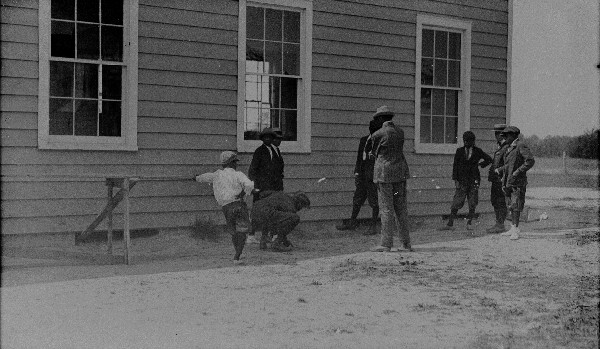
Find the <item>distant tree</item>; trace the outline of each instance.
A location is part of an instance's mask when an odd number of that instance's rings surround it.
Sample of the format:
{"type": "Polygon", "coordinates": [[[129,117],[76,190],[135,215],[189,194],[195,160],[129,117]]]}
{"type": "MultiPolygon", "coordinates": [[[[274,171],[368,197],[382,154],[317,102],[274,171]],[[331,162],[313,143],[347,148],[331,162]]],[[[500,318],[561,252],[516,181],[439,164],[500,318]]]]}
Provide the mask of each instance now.
{"type": "Polygon", "coordinates": [[[568,145],[568,149],[567,152],[570,157],[576,158],[595,159],[599,159],[598,155],[599,139],[599,130],[591,130],[582,135],[572,138],[568,145]]]}

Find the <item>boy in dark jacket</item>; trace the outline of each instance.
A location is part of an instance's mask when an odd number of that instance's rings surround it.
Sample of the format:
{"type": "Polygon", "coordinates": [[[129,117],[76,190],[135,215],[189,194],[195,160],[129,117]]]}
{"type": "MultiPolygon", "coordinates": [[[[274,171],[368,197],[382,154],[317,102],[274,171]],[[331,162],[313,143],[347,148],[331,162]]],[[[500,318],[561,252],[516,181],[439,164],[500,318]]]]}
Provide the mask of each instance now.
{"type": "Polygon", "coordinates": [[[261,192],[261,199],[255,202],[252,209],[252,224],[254,228],[263,232],[261,236],[260,245],[260,249],[266,249],[267,245],[269,233],[278,237],[272,244],[272,249],[278,252],[282,252],[291,250],[291,244],[286,236],[300,223],[300,218],[297,212],[304,208],[310,208],[310,200],[304,193],[300,192],[289,194],[279,191],[273,192],[271,191],[261,192]]]}
{"type": "Polygon", "coordinates": [[[466,198],[468,201],[468,206],[469,210],[467,218],[467,229],[472,230],[472,219],[474,218],[476,207],[478,203],[478,191],[480,183],[480,176],[479,167],[485,167],[492,163],[492,158],[481,149],[475,146],[475,134],[470,131],[466,131],[463,135],[464,146],[457,149],[454,159],[452,179],[454,180],[456,188],[448,222],[441,230],[452,230],[454,221],[458,212],[463,206],[466,198]]]}
{"type": "Polygon", "coordinates": [[[512,240],[519,239],[520,230],[519,226],[520,214],[524,207],[527,181],[526,172],[534,166],[535,160],[530,150],[524,143],[520,142],[518,138],[520,131],[516,126],[509,126],[501,133],[505,136],[508,147],[504,155],[504,163],[503,167],[496,169],[496,173],[502,176],[502,183],[507,205],[512,218],[512,222],[510,230],[500,235],[509,235],[512,240]]]}
{"type": "Polygon", "coordinates": [[[355,189],[353,197],[353,206],[350,219],[343,221],[341,225],[335,226],[339,230],[354,230],[358,225],[357,218],[361,208],[367,199],[372,209],[372,220],[369,228],[363,235],[373,235],[377,234],[376,226],[379,214],[377,187],[373,180],[373,173],[375,160],[368,156],[372,149],[373,143],[371,139],[371,135],[380,128],[378,123],[373,119],[369,125],[369,135],[361,138],[359,144],[354,172],[355,184],[355,189]]]}

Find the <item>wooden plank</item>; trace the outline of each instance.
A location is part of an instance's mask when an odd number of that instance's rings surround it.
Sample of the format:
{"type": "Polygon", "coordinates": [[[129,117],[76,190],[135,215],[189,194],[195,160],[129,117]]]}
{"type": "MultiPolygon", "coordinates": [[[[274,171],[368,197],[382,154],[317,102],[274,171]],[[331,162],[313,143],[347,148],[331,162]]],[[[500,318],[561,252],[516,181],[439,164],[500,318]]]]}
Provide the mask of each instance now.
{"type": "Polygon", "coordinates": [[[331,39],[317,39],[313,40],[313,53],[326,54],[339,56],[354,57],[389,60],[390,58],[399,59],[402,61],[414,61],[414,49],[380,46],[375,46],[367,44],[363,44],[335,41],[331,39]]]}
{"type": "Polygon", "coordinates": [[[492,58],[502,59],[506,59],[507,55],[507,47],[497,47],[488,45],[484,45],[474,44],[472,47],[472,55],[474,56],[492,58]]]}
{"type": "Polygon", "coordinates": [[[318,1],[314,3],[314,12],[324,12],[336,14],[342,14],[356,16],[356,20],[361,21],[360,17],[365,18],[370,18],[400,22],[415,23],[415,15],[414,11],[409,11],[388,7],[375,6],[368,4],[359,4],[342,1],[318,1]]]}
{"type": "Polygon", "coordinates": [[[361,31],[352,29],[326,27],[320,26],[322,27],[314,27],[313,34],[314,39],[326,40],[330,41],[351,43],[354,44],[363,44],[371,46],[407,49],[407,50],[414,49],[415,38],[410,36],[382,33],[361,31]]]}
{"type": "Polygon", "coordinates": [[[215,135],[222,134],[224,130],[229,130],[237,128],[237,122],[234,120],[213,120],[174,118],[143,118],[138,121],[138,132],[143,133],[166,133],[189,134],[213,134],[215,135]]]}
{"type": "Polygon", "coordinates": [[[349,110],[362,111],[367,113],[371,113],[382,105],[387,105],[393,108],[393,110],[401,110],[406,113],[414,113],[414,101],[408,100],[384,99],[368,98],[341,97],[339,96],[329,96],[313,95],[312,102],[313,108],[317,108],[331,110],[340,110],[345,111],[349,110]]]}
{"type": "Polygon", "coordinates": [[[8,129],[0,129],[0,141],[3,147],[22,146],[37,147],[37,130],[8,129]]]}
{"type": "Polygon", "coordinates": [[[138,90],[139,100],[161,101],[204,104],[216,104],[231,105],[236,103],[237,94],[235,90],[221,90],[211,89],[193,88],[164,86],[140,85],[138,90]]]}
{"type": "Polygon", "coordinates": [[[218,46],[230,47],[237,50],[237,31],[191,26],[184,26],[176,24],[145,22],[140,28],[139,34],[141,38],[165,39],[169,41],[175,41],[180,42],[187,41],[199,44],[219,44],[208,47],[216,48],[218,46]]]}
{"type": "Polygon", "coordinates": [[[135,184],[135,180],[130,182],[130,178],[125,178],[122,185],[123,195],[124,224],[123,232],[124,248],[124,260],[125,264],[129,265],[131,261],[130,248],[131,248],[130,233],[130,193],[131,185],[135,184]]]}
{"type": "Polygon", "coordinates": [[[237,104],[227,105],[223,105],[188,103],[182,103],[150,101],[141,101],[139,104],[139,116],[171,117],[174,118],[184,117],[188,118],[192,117],[196,117],[200,119],[211,119],[215,120],[219,119],[226,120],[236,120],[237,110],[237,104]]]}
{"type": "Polygon", "coordinates": [[[38,0],[4,0],[2,1],[2,5],[6,8],[11,7],[25,8],[32,9],[37,9],[38,7],[38,0]]]}
{"type": "Polygon", "coordinates": [[[471,82],[471,87],[472,91],[477,91],[481,93],[502,94],[506,94],[507,87],[505,83],[501,83],[486,81],[479,81],[475,80],[471,82]]]}
{"type": "Polygon", "coordinates": [[[237,78],[233,76],[228,76],[207,74],[186,72],[144,69],[139,71],[139,84],[171,86],[177,87],[210,88],[232,90],[237,90],[237,78]]]}
{"type": "Polygon", "coordinates": [[[192,27],[201,26],[209,28],[222,29],[226,30],[237,31],[238,25],[237,15],[224,15],[207,12],[193,11],[170,8],[166,6],[157,7],[145,5],[139,7],[139,18],[142,26],[147,22],[166,23],[192,27]]]}
{"type": "Polygon", "coordinates": [[[38,80],[36,79],[23,78],[3,77],[0,82],[0,90],[3,95],[31,96],[37,96],[38,92],[38,80]]]}
{"type": "Polygon", "coordinates": [[[26,61],[10,59],[6,59],[2,56],[2,64],[0,67],[0,76],[5,77],[29,78],[36,79],[38,78],[38,63],[34,61],[26,61]]]}
{"type": "Polygon", "coordinates": [[[317,53],[313,53],[313,67],[335,68],[353,71],[356,70],[370,72],[379,72],[395,74],[399,74],[403,72],[409,74],[414,71],[415,67],[414,61],[410,62],[406,61],[398,61],[393,57],[389,57],[390,60],[375,60],[358,57],[347,57],[330,55],[317,53]]]}
{"type": "Polygon", "coordinates": [[[37,26],[29,26],[25,25],[15,24],[2,23],[0,26],[0,40],[3,42],[11,41],[12,42],[19,42],[33,44],[38,44],[38,39],[39,31],[37,26]]]}
{"type": "Polygon", "coordinates": [[[350,75],[346,69],[313,67],[312,72],[312,76],[313,84],[317,81],[339,82],[352,83],[358,83],[366,85],[380,85],[398,87],[414,88],[414,84],[415,80],[414,75],[404,74],[392,74],[368,71],[353,71],[350,75]]]}
{"type": "MultiPolygon", "coordinates": [[[[224,14],[236,16],[238,12],[238,4],[235,2],[224,2],[220,0],[204,0],[201,2],[191,2],[187,0],[171,0],[166,5],[162,3],[160,7],[168,7],[174,9],[197,12],[208,12],[212,14],[224,14]]],[[[141,0],[140,3],[146,6],[155,6],[156,1],[152,0],[141,0]]]]}
{"type": "Polygon", "coordinates": [[[503,94],[476,93],[475,93],[471,93],[471,105],[485,105],[506,106],[506,96],[503,94]]]}
{"type": "MultiPolygon", "coordinates": [[[[113,212],[114,211],[110,210],[107,217],[107,252],[112,256],[114,251],[113,248],[113,212]]],[[[107,207],[113,199],[113,197],[114,193],[112,184],[108,184],[107,187],[107,207]]]]}
{"type": "Polygon", "coordinates": [[[37,130],[37,114],[32,113],[18,112],[2,112],[0,118],[0,128],[7,129],[20,129],[37,130]]]}
{"type": "Polygon", "coordinates": [[[30,8],[22,7],[28,5],[25,3],[13,4],[5,6],[3,0],[2,7],[2,11],[0,11],[0,23],[33,26],[38,26],[38,13],[37,8],[30,8]]]}
{"type": "Polygon", "coordinates": [[[199,58],[216,59],[224,59],[228,60],[231,56],[237,55],[237,48],[230,46],[184,41],[167,40],[163,39],[147,38],[140,38],[139,45],[139,53],[152,54],[169,55],[176,52],[178,56],[199,58]]]}
{"type": "Polygon", "coordinates": [[[182,57],[172,54],[168,55],[146,54],[142,52],[139,55],[139,69],[166,70],[199,73],[203,73],[219,75],[232,75],[237,76],[237,62],[234,57],[229,61],[223,59],[219,60],[207,59],[201,59],[190,57],[182,57]]]}
{"type": "Polygon", "coordinates": [[[37,44],[24,43],[16,42],[2,42],[2,44],[0,47],[0,53],[3,60],[8,59],[30,61],[37,61],[39,53],[37,44]]]}
{"type": "Polygon", "coordinates": [[[351,29],[369,32],[382,33],[415,37],[415,28],[414,21],[411,17],[408,22],[401,22],[394,20],[394,21],[387,19],[364,17],[360,17],[355,15],[325,12],[321,11],[315,11],[313,15],[313,24],[317,27],[322,26],[327,27],[347,29],[351,29]]]}
{"type": "Polygon", "coordinates": [[[507,83],[507,72],[504,70],[492,70],[485,68],[472,68],[471,73],[471,81],[485,81],[494,82],[507,83]]]}
{"type": "Polygon", "coordinates": [[[312,91],[314,95],[329,96],[336,96],[362,98],[383,99],[394,100],[392,99],[409,100],[414,100],[414,89],[394,87],[394,86],[354,84],[331,82],[317,82],[312,83],[312,91]]]}
{"type": "MultiPolygon", "coordinates": [[[[154,133],[150,134],[138,134],[138,146],[148,149],[183,149],[187,150],[191,149],[200,150],[214,150],[235,149],[236,145],[236,138],[235,134],[228,135],[224,134],[220,135],[203,135],[201,138],[194,134],[176,135],[178,134],[158,134],[154,133]]],[[[235,132],[235,129],[231,130],[224,130],[224,132],[235,132]]]]}

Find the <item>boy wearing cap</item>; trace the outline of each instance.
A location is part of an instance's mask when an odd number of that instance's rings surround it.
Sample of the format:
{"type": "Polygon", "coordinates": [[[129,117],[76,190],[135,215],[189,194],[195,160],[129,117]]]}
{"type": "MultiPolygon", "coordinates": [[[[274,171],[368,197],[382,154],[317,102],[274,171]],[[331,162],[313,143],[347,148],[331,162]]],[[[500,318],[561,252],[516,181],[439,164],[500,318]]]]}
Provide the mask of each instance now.
{"type": "Polygon", "coordinates": [[[466,131],[463,135],[464,146],[457,149],[454,157],[452,178],[456,187],[450,214],[447,225],[439,230],[452,230],[454,221],[458,212],[463,207],[466,198],[468,202],[467,230],[473,229],[472,224],[472,220],[475,215],[476,206],[478,205],[478,191],[480,184],[480,176],[479,167],[485,167],[492,163],[492,158],[481,149],[475,146],[476,135],[471,131],[466,131]]]}
{"type": "MultiPolygon", "coordinates": [[[[270,190],[275,191],[283,191],[284,163],[280,152],[278,146],[281,143],[282,135],[280,130],[276,128],[265,128],[259,136],[263,144],[256,149],[254,153],[249,167],[248,176],[255,183],[255,187],[262,191],[270,190]]],[[[248,243],[258,243],[254,235],[254,229],[248,234],[248,243]]],[[[255,194],[253,200],[255,202],[261,198],[255,194]]]]}
{"type": "Polygon", "coordinates": [[[504,164],[501,168],[496,169],[495,172],[502,177],[502,186],[506,199],[506,203],[512,218],[511,228],[506,232],[500,235],[509,235],[512,240],[519,239],[520,230],[519,226],[520,214],[524,207],[527,181],[526,172],[534,166],[535,160],[531,151],[525,144],[519,141],[520,130],[514,126],[507,126],[502,133],[506,139],[507,148],[503,158],[504,164]]]}
{"type": "Polygon", "coordinates": [[[281,191],[261,191],[261,196],[260,200],[255,202],[252,209],[252,223],[255,228],[264,232],[261,236],[260,247],[263,250],[267,248],[268,236],[265,232],[270,232],[277,237],[271,247],[273,251],[280,252],[290,251],[292,245],[286,236],[299,224],[300,218],[297,212],[303,209],[310,207],[310,199],[302,192],[297,192],[292,194],[288,194],[281,191]]]}
{"type": "Polygon", "coordinates": [[[488,233],[503,233],[505,230],[504,222],[507,215],[507,208],[504,193],[502,189],[502,178],[494,171],[499,168],[500,168],[504,165],[503,161],[504,154],[508,146],[501,132],[508,126],[505,124],[496,124],[494,127],[494,132],[497,143],[497,148],[494,153],[493,157],[493,161],[490,167],[488,175],[488,179],[491,184],[491,202],[494,209],[496,221],[495,225],[485,231],[488,233]]]}
{"type": "Polygon", "coordinates": [[[244,173],[236,170],[237,166],[238,158],[236,153],[232,151],[223,151],[220,156],[220,161],[223,167],[217,171],[194,176],[194,179],[198,182],[212,183],[214,195],[217,202],[222,208],[226,222],[226,227],[231,236],[235,250],[234,261],[238,261],[242,253],[246,240],[246,235],[250,226],[248,210],[244,197],[246,193],[250,193],[255,194],[254,183],[246,177],[244,173]]]}

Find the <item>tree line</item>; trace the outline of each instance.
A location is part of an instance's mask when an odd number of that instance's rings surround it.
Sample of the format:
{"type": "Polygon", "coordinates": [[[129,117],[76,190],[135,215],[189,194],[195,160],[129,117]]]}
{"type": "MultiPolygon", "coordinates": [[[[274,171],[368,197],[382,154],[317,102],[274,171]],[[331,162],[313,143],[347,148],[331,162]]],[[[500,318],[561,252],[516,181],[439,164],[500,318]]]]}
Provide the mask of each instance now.
{"type": "Polygon", "coordinates": [[[575,158],[594,159],[598,159],[599,135],[599,129],[587,131],[583,134],[578,136],[548,136],[541,138],[535,135],[524,137],[523,141],[529,146],[535,156],[546,157],[561,157],[564,151],[570,157],[575,158]]]}

